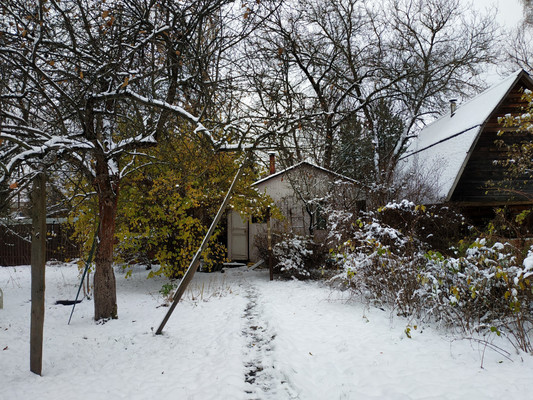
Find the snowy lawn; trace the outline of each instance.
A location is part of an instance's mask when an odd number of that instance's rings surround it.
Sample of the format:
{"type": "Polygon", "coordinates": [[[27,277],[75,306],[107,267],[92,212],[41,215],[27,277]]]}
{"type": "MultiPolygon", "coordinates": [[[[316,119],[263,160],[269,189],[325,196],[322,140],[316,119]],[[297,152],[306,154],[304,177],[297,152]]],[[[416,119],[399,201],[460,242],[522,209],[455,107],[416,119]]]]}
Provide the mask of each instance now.
{"type": "Polygon", "coordinates": [[[121,272],[117,272],[119,319],[98,325],[92,320],[93,303],[86,300],[77,305],[71,324],[66,325],[72,308],[55,304],[55,300],[74,299],[79,279],[77,268],[71,265],[47,266],[47,281],[43,377],[29,373],[30,267],[0,267],[0,287],[4,292],[4,309],[0,311],[0,399],[169,399],[484,399],[532,399],[533,356],[517,352],[502,338],[490,338],[497,351],[484,344],[436,331],[428,326],[414,328],[415,322],[392,316],[390,312],[365,307],[349,297],[348,293],[338,292],[315,282],[268,281],[268,272],[233,268],[225,273],[197,274],[183,301],[179,304],[161,336],[153,335],[167,310],[159,290],[164,282],[160,279],[145,279],[147,272],[139,267],[127,281],[121,272]],[[404,331],[411,324],[411,339],[404,331]]]}

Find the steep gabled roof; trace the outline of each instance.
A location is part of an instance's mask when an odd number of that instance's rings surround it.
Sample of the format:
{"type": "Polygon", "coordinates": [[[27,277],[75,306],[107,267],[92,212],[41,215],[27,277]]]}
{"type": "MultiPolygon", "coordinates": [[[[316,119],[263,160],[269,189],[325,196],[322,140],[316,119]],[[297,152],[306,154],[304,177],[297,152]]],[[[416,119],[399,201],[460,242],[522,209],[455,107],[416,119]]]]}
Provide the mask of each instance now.
{"type": "Polygon", "coordinates": [[[340,179],[356,183],[356,181],[350,178],[314,164],[306,161],[301,162],[296,164],[290,167],[283,170],[267,176],[253,183],[252,187],[253,186],[263,183],[269,180],[282,175],[286,173],[306,166],[331,175],[340,179]]]}
{"type": "Polygon", "coordinates": [[[493,113],[501,104],[513,88],[520,80],[524,79],[529,87],[533,87],[533,79],[523,70],[518,70],[497,84],[491,87],[469,101],[459,106],[453,114],[449,112],[424,128],[410,144],[404,156],[399,161],[399,171],[418,171],[427,176],[429,171],[434,170],[439,180],[439,187],[437,195],[442,201],[449,201],[452,195],[483,128],[493,113]]]}

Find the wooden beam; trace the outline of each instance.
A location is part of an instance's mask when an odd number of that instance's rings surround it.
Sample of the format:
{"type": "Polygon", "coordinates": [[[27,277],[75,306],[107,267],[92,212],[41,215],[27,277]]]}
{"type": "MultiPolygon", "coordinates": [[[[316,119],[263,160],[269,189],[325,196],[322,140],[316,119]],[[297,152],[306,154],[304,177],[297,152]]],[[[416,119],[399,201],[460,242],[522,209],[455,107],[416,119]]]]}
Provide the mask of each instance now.
{"type": "Polygon", "coordinates": [[[30,371],[41,376],[42,373],[43,333],[44,326],[45,304],[45,273],[46,251],[46,177],[44,173],[38,173],[33,180],[33,185],[31,196],[32,233],[31,252],[31,306],[30,341],[30,371]]]}
{"type": "Polygon", "coordinates": [[[251,153],[248,151],[245,155],[243,160],[229,188],[225,198],[216,215],[208,231],[194,257],[193,258],[174,295],[172,304],[160,325],[155,334],[160,335],[178,303],[183,295],[199,266],[202,254],[207,247],[208,242],[220,220],[228,204],[235,186],[239,179],[247,163],[251,153]]]}
{"type": "Polygon", "coordinates": [[[501,131],[508,132],[523,132],[525,137],[529,133],[525,131],[523,127],[518,126],[512,127],[504,127],[503,124],[492,122],[490,122],[486,124],[486,128],[493,128],[488,130],[490,131],[497,132],[501,131]]]}
{"type": "Polygon", "coordinates": [[[491,207],[495,208],[512,207],[523,207],[525,208],[533,206],[533,201],[510,202],[500,201],[493,201],[487,202],[482,199],[479,201],[453,201],[452,204],[458,207],[491,207]]]}

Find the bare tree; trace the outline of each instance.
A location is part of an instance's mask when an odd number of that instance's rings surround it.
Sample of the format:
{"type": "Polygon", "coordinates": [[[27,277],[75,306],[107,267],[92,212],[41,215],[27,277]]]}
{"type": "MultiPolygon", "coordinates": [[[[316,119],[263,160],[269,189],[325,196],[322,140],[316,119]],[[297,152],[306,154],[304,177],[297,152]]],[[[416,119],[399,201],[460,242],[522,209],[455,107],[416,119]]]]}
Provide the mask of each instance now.
{"type": "Polygon", "coordinates": [[[532,26],[533,24],[533,1],[531,0],[521,0],[522,4],[523,4],[524,14],[524,25],[528,25],[532,26]]]}
{"type": "Polygon", "coordinates": [[[189,124],[192,135],[217,147],[222,138],[214,135],[223,112],[216,116],[207,112],[217,106],[223,107],[226,98],[217,92],[218,86],[228,69],[219,56],[241,40],[252,27],[261,4],[250,5],[246,9],[233,7],[232,0],[171,1],[118,0],[107,2],[91,0],[0,0],[3,17],[0,23],[0,57],[2,68],[2,89],[0,101],[1,139],[10,143],[2,153],[6,176],[17,166],[52,152],[58,161],[73,165],[93,187],[98,199],[100,227],[94,282],[95,319],[117,318],[115,278],[112,267],[115,220],[121,177],[129,171],[132,158],[142,156],[141,149],[155,145],[177,117],[189,124]]]}
{"type": "Polygon", "coordinates": [[[505,49],[507,62],[507,66],[512,70],[516,70],[518,67],[530,72],[533,70],[533,24],[525,24],[516,28],[509,36],[509,44],[505,49]]]}
{"type": "Polygon", "coordinates": [[[464,7],[459,0],[446,1],[438,0],[390,0],[393,40],[388,46],[391,57],[389,64],[394,67],[384,70],[393,72],[393,76],[398,76],[398,70],[407,72],[404,78],[394,80],[390,94],[398,111],[405,121],[404,131],[398,139],[395,147],[387,157],[389,165],[382,172],[383,183],[389,182],[396,163],[405,148],[408,138],[416,129],[418,123],[426,117],[442,110],[442,106],[448,104],[448,100],[468,93],[483,86],[479,77],[488,65],[497,61],[493,53],[494,45],[498,42],[497,27],[494,22],[494,15],[480,16],[464,7]]]}
{"type": "Polygon", "coordinates": [[[491,53],[496,31],[492,16],[480,17],[469,11],[457,0],[391,0],[381,3],[371,3],[358,0],[316,0],[291,2],[281,9],[264,27],[250,51],[254,87],[258,89],[256,106],[264,119],[264,125],[276,140],[281,151],[288,149],[286,159],[311,157],[326,168],[331,168],[334,149],[348,121],[358,118],[366,136],[372,138],[374,170],[370,180],[381,185],[388,185],[395,162],[403,150],[408,139],[428,116],[442,109],[443,100],[451,96],[455,97],[483,84],[478,78],[484,67],[494,59],[491,53]],[[382,142],[391,139],[375,121],[381,103],[404,121],[404,128],[394,139],[393,145],[383,146],[382,142]]]}

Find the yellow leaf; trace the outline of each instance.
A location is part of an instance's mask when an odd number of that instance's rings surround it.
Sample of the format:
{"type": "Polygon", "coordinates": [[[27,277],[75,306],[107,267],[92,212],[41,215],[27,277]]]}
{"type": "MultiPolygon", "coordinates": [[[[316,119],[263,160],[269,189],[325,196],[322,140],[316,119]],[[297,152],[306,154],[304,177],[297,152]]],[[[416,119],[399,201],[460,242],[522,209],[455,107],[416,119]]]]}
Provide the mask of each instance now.
{"type": "Polygon", "coordinates": [[[128,85],[129,81],[129,77],[126,77],[122,85],[121,84],[121,88],[125,88],[128,85]]]}
{"type": "Polygon", "coordinates": [[[80,70],[80,76],[79,74],[80,78],[81,79],[83,80],[84,76],[83,71],[80,70]]]}
{"type": "Polygon", "coordinates": [[[17,182],[13,182],[15,183],[11,183],[9,186],[9,190],[10,189],[12,190],[17,188],[18,187],[18,183],[17,182]]]}
{"type": "Polygon", "coordinates": [[[102,18],[107,18],[108,14],[109,16],[109,11],[107,10],[105,10],[102,14],[102,18]]]}

